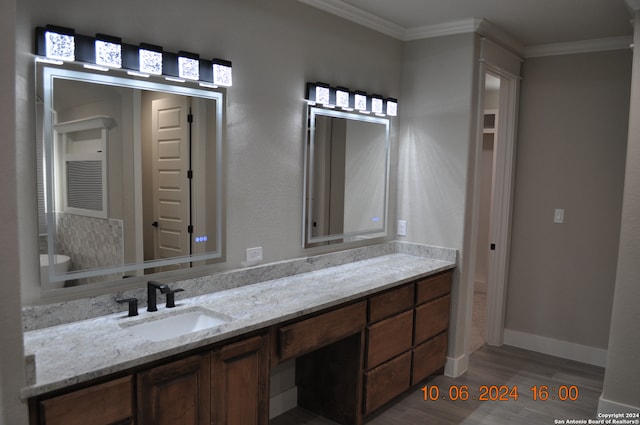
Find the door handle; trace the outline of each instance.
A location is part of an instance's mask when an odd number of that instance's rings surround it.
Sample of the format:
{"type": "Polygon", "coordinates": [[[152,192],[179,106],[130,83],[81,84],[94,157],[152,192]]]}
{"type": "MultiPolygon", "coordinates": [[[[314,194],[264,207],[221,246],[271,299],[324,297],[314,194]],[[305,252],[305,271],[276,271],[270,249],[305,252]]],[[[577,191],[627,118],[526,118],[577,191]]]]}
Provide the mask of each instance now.
{"type": "Polygon", "coordinates": [[[157,227],[155,228],[159,227],[159,225],[158,221],[153,221],[151,225],[154,227],[157,227]]]}

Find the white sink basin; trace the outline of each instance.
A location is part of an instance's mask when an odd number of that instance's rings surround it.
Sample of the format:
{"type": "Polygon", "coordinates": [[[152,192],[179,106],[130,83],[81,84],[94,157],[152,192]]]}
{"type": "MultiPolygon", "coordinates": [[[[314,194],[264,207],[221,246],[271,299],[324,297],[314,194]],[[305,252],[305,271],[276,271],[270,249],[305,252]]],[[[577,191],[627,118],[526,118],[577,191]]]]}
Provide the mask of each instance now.
{"type": "Polygon", "coordinates": [[[219,326],[230,321],[229,317],[204,310],[189,310],[182,312],[176,312],[175,314],[156,319],[146,320],[140,323],[127,325],[122,325],[133,335],[153,341],[162,341],[178,337],[187,334],[219,326]]]}

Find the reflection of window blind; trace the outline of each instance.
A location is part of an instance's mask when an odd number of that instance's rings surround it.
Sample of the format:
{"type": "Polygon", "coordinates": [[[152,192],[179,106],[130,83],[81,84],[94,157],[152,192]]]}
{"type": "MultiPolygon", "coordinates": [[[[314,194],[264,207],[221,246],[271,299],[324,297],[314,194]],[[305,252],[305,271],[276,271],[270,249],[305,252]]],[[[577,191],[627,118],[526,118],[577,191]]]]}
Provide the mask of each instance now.
{"type": "Polygon", "coordinates": [[[86,160],[84,161],[67,161],[67,203],[68,207],[97,211],[103,211],[102,198],[102,161],[96,160],[86,160]]]}

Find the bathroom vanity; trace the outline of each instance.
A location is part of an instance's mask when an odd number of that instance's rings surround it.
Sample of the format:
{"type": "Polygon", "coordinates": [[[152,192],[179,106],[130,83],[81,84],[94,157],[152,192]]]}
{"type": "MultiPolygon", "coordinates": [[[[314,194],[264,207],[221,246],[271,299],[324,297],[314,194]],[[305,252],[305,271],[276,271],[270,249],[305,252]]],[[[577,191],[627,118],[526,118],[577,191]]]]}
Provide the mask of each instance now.
{"type": "Polygon", "coordinates": [[[121,313],[25,333],[25,351],[36,356],[36,383],[23,390],[22,397],[29,400],[32,424],[222,424],[267,424],[269,420],[269,370],[283,361],[295,359],[298,405],[344,424],[362,424],[369,415],[444,366],[447,349],[451,279],[455,262],[395,253],[323,269],[180,300],[175,309],[167,310],[160,306],[159,311],[130,318],[121,313]],[[210,313],[224,319],[221,324],[188,334],[153,341],[131,332],[131,327],[193,312],[210,313]]]}

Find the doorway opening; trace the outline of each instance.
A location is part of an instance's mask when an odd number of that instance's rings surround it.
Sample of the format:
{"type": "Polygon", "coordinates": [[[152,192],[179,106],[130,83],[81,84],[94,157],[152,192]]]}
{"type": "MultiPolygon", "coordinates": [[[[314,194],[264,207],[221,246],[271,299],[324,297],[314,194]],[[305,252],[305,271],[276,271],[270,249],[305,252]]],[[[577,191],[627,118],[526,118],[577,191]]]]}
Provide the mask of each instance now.
{"type": "Polygon", "coordinates": [[[476,247],[476,258],[474,282],[471,336],[469,352],[473,352],[485,345],[487,338],[487,294],[489,274],[489,257],[492,243],[490,238],[491,218],[495,180],[495,159],[500,103],[500,91],[501,81],[500,77],[487,72],[485,78],[483,108],[483,121],[481,155],[478,161],[480,167],[478,218],[478,229],[476,247]]]}

